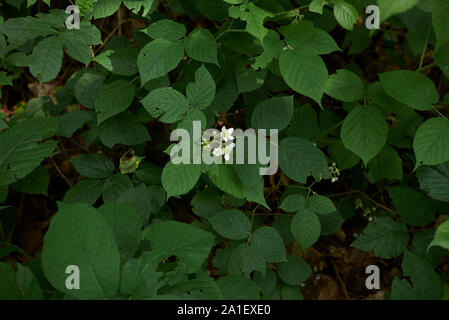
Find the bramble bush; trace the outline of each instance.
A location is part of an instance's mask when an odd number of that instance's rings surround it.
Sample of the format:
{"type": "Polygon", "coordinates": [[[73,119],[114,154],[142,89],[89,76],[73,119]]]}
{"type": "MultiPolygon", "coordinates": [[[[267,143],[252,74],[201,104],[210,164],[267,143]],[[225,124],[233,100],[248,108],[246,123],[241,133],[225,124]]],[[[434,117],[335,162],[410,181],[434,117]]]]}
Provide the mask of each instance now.
{"type": "MultiPolygon", "coordinates": [[[[4,0],[0,5],[0,81],[3,106],[0,121],[0,299],[242,299],[365,298],[378,291],[385,299],[437,299],[448,298],[449,192],[449,1],[443,0],[153,0],[4,0]],[[174,128],[193,132],[192,121],[199,121],[202,128],[278,129],[278,171],[273,175],[261,176],[258,169],[265,164],[172,164],[169,155],[175,144],[169,137],[174,128]],[[381,289],[373,292],[365,288],[365,267],[375,264],[380,268],[381,289]],[[380,9],[380,29],[367,29],[365,8],[374,4],[380,9]],[[65,24],[73,12],[64,10],[70,3],[80,9],[79,29],[65,24]],[[333,297],[313,289],[326,287],[323,281],[341,293],[333,297]]],[[[275,142],[268,137],[266,149],[275,142]]]]}

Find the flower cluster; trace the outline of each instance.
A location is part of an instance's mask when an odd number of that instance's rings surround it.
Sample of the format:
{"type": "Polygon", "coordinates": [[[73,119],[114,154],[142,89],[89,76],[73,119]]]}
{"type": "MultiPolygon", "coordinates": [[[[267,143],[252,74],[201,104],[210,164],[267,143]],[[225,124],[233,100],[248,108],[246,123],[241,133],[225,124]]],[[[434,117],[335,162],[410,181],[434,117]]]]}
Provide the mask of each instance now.
{"type": "Polygon", "coordinates": [[[335,162],[333,162],[331,166],[328,167],[329,173],[331,176],[331,182],[333,183],[338,181],[340,175],[340,171],[337,167],[335,162]]]}
{"type": "Polygon", "coordinates": [[[202,143],[203,149],[208,150],[212,150],[212,154],[217,157],[220,157],[224,155],[225,160],[228,161],[236,144],[231,141],[235,139],[233,135],[234,129],[232,128],[227,129],[224,125],[220,133],[217,129],[213,131],[211,136],[212,140],[204,137],[202,139],[202,143]]]}

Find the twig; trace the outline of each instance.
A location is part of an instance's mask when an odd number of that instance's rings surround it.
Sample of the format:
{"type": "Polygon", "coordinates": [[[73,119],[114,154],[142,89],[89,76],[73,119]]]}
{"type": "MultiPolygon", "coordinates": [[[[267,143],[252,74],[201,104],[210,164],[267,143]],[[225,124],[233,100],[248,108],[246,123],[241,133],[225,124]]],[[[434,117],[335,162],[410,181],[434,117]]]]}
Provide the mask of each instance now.
{"type": "Polygon", "coordinates": [[[340,275],[340,274],[337,269],[334,261],[331,262],[341,287],[346,299],[349,300],[350,300],[350,298],[348,292],[344,283],[340,275]]]}
{"type": "Polygon", "coordinates": [[[60,169],[56,163],[53,158],[49,158],[55,168],[59,174],[66,182],[71,188],[72,186],[72,184],[63,173],[60,169]]]}

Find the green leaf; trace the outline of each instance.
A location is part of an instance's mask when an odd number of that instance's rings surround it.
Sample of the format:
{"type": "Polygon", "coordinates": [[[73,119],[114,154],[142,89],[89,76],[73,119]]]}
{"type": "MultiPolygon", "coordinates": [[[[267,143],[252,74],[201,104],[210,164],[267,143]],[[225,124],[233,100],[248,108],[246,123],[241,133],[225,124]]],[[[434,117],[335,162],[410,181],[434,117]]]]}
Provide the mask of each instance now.
{"type": "Polygon", "coordinates": [[[307,206],[307,201],[305,197],[299,194],[291,194],[293,195],[289,195],[283,199],[279,208],[287,212],[291,213],[296,212],[307,206]]]}
{"type": "Polygon", "coordinates": [[[94,115],[92,112],[85,110],[74,110],[63,115],[59,118],[58,123],[58,128],[57,135],[69,138],[79,129],[83,127],[84,124],[94,119],[94,115]]]}
{"type": "Polygon", "coordinates": [[[302,183],[306,182],[307,177],[311,175],[317,179],[321,177],[325,178],[329,177],[327,161],[323,153],[312,143],[303,139],[293,137],[283,139],[280,144],[279,159],[279,164],[284,173],[290,178],[298,182],[302,183]]]}
{"type": "Polygon", "coordinates": [[[141,79],[142,86],[149,81],[163,76],[177,67],[184,54],[184,50],[182,44],[179,42],[172,42],[162,38],[158,38],[145,45],[140,51],[137,60],[137,64],[141,79]]]}
{"type": "Polygon", "coordinates": [[[413,71],[401,70],[379,74],[381,84],[385,92],[392,98],[417,110],[430,110],[434,104],[439,101],[439,95],[434,83],[428,77],[421,73],[413,71]]]}
{"type": "Polygon", "coordinates": [[[139,214],[134,210],[130,204],[126,203],[109,203],[101,206],[97,211],[98,214],[102,216],[109,225],[113,233],[119,249],[121,260],[125,261],[132,257],[136,252],[139,246],[139,234],[141,231],[141,220],[139,214]]]}
{"type": "Polygon", "coordinates": [[[81,203],[85,203],[89,205],[93,205],[99,198],[101,194],[103,185],[100,180],[96,180],[86,179],[87,180],[82,180],[71,187],[64,195],[63,202],[69,204],[81,203]]]}
{"type": "Polygon", "coordinates": [[[141,224],[146,225],[151,214],[157,212],[166,200],[162,188],[155,189],[151,187],[146,187],[146,185],[142,183],[139,186],[130,188],[121,193],[119,198],[116,202],[123,203],[127,203],[131,204],[135,211],[138,212],[141,218],[141,224]]]}
{"type": "Polygon", "coordinates": [[[217,233],[226,238],[236,240],[246,239],[248,237],[251,230],[251,224],[249,220],[244,213],[238,210],[232,209],[227,210],[223,210],[208,218],[213,228],[217,233]]]}
{"type": "Polygon", "coordinates": [[[0,288],[0,299],[5,300],[13,300],[20,299],[19,293],[18,293],[13,269],[11,264],[4,262],[0,262],[0,280],[2,284],[0,288]]]}
{"type": "Polygon", "coordinates": [[[102,188],[102,198],[105,203],[118,201],[122,193],[129,189],[133,187],[132,183],[130,179],[127,175],[121,174],[116,174],[106,179],[102,188]]]}
{"type": "Polygon", "coordinates": [[[182,39],[186,33],[186,29],[184,25],[168,19],[163,19],[151,24],[148,28],[143,31],[154,39],[163,38],[169,41],[176,41],[182,39]]]}
{"type": "Polygon", "coordinates": [[[268,31],[264,26],[264,21],[266,17],[273,17],[274,14],[258,7],[253,3],[249,3],[246,7],[245,11],[241,13],[240,19],[241,19],[247,22],[246,27],[246,31],[250,34],[257,38],[262,42],[265,36],[267,35],[268,31]]]}
{"type": "Polygon", "coordinates": [[[449,202],[449,193],[446,191],[449,190],[449,162],[445,162],[435,167],[430,167],[426,166],[420,167],[417,171],[417,175],[421,189],[427,192],[429,196],[440,201],[449,202]]]}
{"type": "Polygon", "coordinates": [[[116,49],[106,50],[102,52],[94,58],[94,61],[98,63],[102,66],[107,70],[112,73],[125,76],[130,76],[138,73],[137,60],[138,52],[133,48],[118,48],[116,49]]]}
{"type": "Polygon", "coordinates": [[[26,177],[29,174],[47,157],[51,155],[56,145],[56,141],[47,141],[40,143],[37,142],[48,137],[56,131],[56,122],[43,118],[37,118],[28,120],[21,122],[0,134],[0,186],[12,183],[19,179],[26,177]]]}
{"type": "Polygon", "coordinates": [[[213,215],[222,209],[221,202],[221,198],[219,194],[215,191],[209,189],[205,189],[200,191],[196,193],[191,202],[192,207],[192,211],[197,215],[201,217],[209,217],[213,215]]]}
{"type": "Polygon", "coordinates": [[[289,255],[287,258],[288,262],[278,263],[278,274],[281,279],[286,283],[290,285],[295,285],[295,286],[299,285],[304,282],[312,275],[312,271],[310,267],[304,260],[299,258],[295,255],[289,255]]]}
{"type": "Polygon", "coordinates": [[[389,18],[394,15],[407,11],[416,5],[419,1],[420,0],[397,0],[393,1],[387,0],[377,0],[377,1],[381,15],[381,21],[387,20],[389,18]]]}
{"type": "Polygon", "coordinates": [[[254,64],[252,64],[253,69],[256,70],[262,69],[267,67],[267,66],[273,59],[278,58],[284,46],[282,42],[278,33],[273,30],[268,30],[267,34],[263,40],[262,45],[264,50],[262,54],[254,59],[256,60],[254,64]]]}
{"type": "Polygon", "coordinates": [[[431,201],[421,193],[409,187],[387,187],[388,192],[393,204],[398,210],[398,212],[405,222],[413,226],[423,226],[428,224],[435,219],[435,209],[434,209],[431,201]]]}
{"type": "Polygon", "coordinates": [[[209,177],[216,187],[227,193],[240,199],[245,198],[245,194],[244,185],[239,178],[235,170],[229,165],[221,164],[223,165],[213,165],[209,167],[207,172],[209,177]]]}
{"type": "Polygon", "coordinates": [[[447,21],[449,20],[449,2],[442,0],[432,0],[432,18],[433,26],[437,39],[437,43],[435,49],[436,50],[449,41],[449,29],[447,21]]]}
{"type": "Polygon", "coordinates": [[[95,19],[98,19],[102,18],[107,17],[113,14],[118,10],[120,6],[122,1],[120,0],[97,0],[93,8],[93,15],[95,19]]]}
{"type": "Polygon", "coordinates": [[[337,211],[337,210],[331,199],[321,195],[312,195],[308,200],[308,208],[318,214],[325,215],[333,213],[337,211]]]}
{"type": "Polygon", "coordinates": [[[17,265],[16,279],[17,285],[24,300],[43,300],[43,294],[38,281],[29,268],[26,267],[21,264],[17,265]]]}
{"type": "Polygon", "coordinates": [[[186,88],[186,92],[187,98],[190,104],[196,108],[201,110],[207,108],[211,104],[215,97],[216,87],[215,82],[211,75],[204,65],[195,71],[195,83],[189,83],[186,88]]]}
{"type": "Polygon", "coordinates": [[[101,141],[109,148],[111,148],[117,144],[121,144],[129,146],[139,145],[151,139],[145,126],[139,122],[136,116],[126,113],[121,113],[102,122],[98,127],[98,133],[101,141]]]}
{"type": "Polygon", "coordinates": [[[26,17],[12,18],[2,23],[0,27],[0,31],[8,37],[8,41],[15,46],[21,45],[32,39],[39,37],[45,37],[52,34],[56,32],[52,27],[51,24],[46,23],[41,19],[39,19],[29,16],[26,17]]]}
{"type": "Polygon", "coordinates": [[[96,99],[105,79],[104,76],[91,71],[87,71],[76,81],[74,88],[75,92],[75,96],[79,102],[87,108],[94,109],[96,99]]]}
{"type": "Polygon", "coordinates": [[[217,52],[217,45],[215,39],[208,29],[201,28],[197,28],[192,31],[184,41],[184,47],[187,55],[193,59],[201,62],[210,63],[216,64],[218,67],[217,52]]]}
{"type": "Polygon", "coordinates": [[[400,288],[406,292],[401,292],[397,286],[397,278],[393,283],[391,297],[394,301],[395,299],[428,300],[440,300],[444,294],[443,284],[439,276],[429,264],[410,251],[406,250],[404,254],[404,258],[402,263],[403,275],[410,277],[414,287],[401,285],[400,288]]]}
{"type": "Polygon", "coordinates": [[[93,154],[84,154],[76,158],[71,161],[74,166],[79,173],[85,177],[90,178],[97,179],[106,178],[112,175],[114,168],[113,162],[104,156],[99,154],[91,153],[93,154]]]}
{"type": "Polygon", "coordinates": [[[443,247],[441,248],[449,249],[449,221],[446,221],[439,225],[435,233],[434,238],[430,244],[429,245],[427,249],[428,250],[433,247],[436,246],[443,247]]]}
{"type": "Polygon", "coordinates": [[[374,156],[378,154],[385,144],[388,136],[388,126],[381,112],[374,106],[358,106],[351,111],[345,119],[341,131],[341,136],[344,146],[361,158],[366,165],[374,156]]]}
{"type": "Polygon", "coordinates": [[[413,141],[413,146],[416,157],[416,166],[427,165],[437,165],[449,160],[449,123],[448,119],[443,118],[432,118],[423,123],[418,129],[413,141]]]}
{"type": "Polygon", "coordinates": [[[115,295],[119,285],[120,269],[120,256],[113,233],[107,223],[95,209],[84,204],[65,205],[64,203],[52,219],[49,229],[45,235],[42,256],[42,264],[45,276],[57,290],[80,299],[104,299],[111,298],[115,295]],[[67,277],[66,268],[71,265],[76,265],[80,271],[80,290],[70,290],[65,286],[67,277]]]}
{"type": "Polygon", "coordinates": [[[284,244],[282,239],[280,235],[276,229],[271,227],[263,226],[265,227],[258,228],[254,233],[251,238],[251,245],[254,246],[256,251],[261,253],[267,263],[271,263],[282,262],[286,261],[286,253],[284,244]]]}
{"type": "Polygon", "coordinates": [[[48,185],[49,185],[50,177],[48,172],[43,166],[39,166],[34,169],[32,173],[12,184],[10,187],[16,191],[21,192],[28,194],[38,194],[47,195],[48,185]]]}
{"type": "Polygon", "coordinates": [[[241,64],[236,68],[235,75],[238,89],[240,94],[241,93],[251,92],[259,88],[263,85],[267,75],[267,70],[265,69],[258,71],[251,68],[247,68],[245,64],[241,64]]]}
{"type": "Polygon", "coordinates": [[[33,48],[33,52],[31,56],[30,71],[34,77],[38,78],[41,83],[47,82],[55,78],[58,74],[61,68],[62,64],[63,53],[62,46],[62,41],[58,37],[52,36],[41,41],[33,48]]]}
{"type": "Polygon", "coordinates": [[[352,102],[360,100],[362,98],[365,91],[363,82],[357,75],[350,71],[343,69],[339,69],[336,74],[330,76],[325,89],[325,93],[334,98],[341,101],[346,102],[352,102]]]}
{"type": "Polygon", "coordinates": [[[280,30],[289,46],[294,48],[307,47],[311,47],[317,50],[317,53],[321,55],[331,53],[335,51],[341,51],[332,36],[323,30],[313,27],[313,23],[310,21],[303,20],[298,22],[295,21],[286,27],[281,27],[280,30]]]}
{"type": "Polygon", "coordinates": [[[181,195],[186,193],[190,191],[196,184],[201,174],[201,166],[193,164],[180,164],[176,165],[169,161],[162,171],[161,181],[164,188],[167,193],[167,199],[173,196],[181,195]]]}
{"type": "Polygon", "coordinates": [[[255,283],[249,279],[243,276],[239,275],[226,275],[228,276],[220,277],[217,281],[217,285],[221,291],[223,295],[226,300],[259,300],[260,296],[259,289],[255,283]]]}
{"type": "Polygon", "coordinates": [[[402,170],[402,161],[398,154],[391,146],[385,145],[382,149],[368,164],[369,171],[368,176],[369,179],[373,184],[383,178],[390,180],[402,180],[403,173],[402,170]]]}
{"type": "Polygon", "coordinates": [[[165,221],[151,224],[142,234],[143,238],[149,239],[153,252],[166,257],[173,255],[177,256],[191,271],[195,271],[199,269],[201,265],[208,256],[214,243],[214,236],[210,233],[185,223],[174,221],[165,221]]]}
{"type": "Polygon", "coordinates": [[[303,208],[297,211],[291,222],[291,232],[297,242],[303,250],[305,250],[313,245],[318,239],[320,235],[321,230],[321,226],[318,217],[315,212],[307,208],[303,208]]]}
{"type": "Polygon", "coordinates": [[[335,4],[334,5],[334,10],[333,8],[334,15],[338,23],[344,28],[348,30],[353,30],[355,24],[357,23],[359,15],[357,11],[352,5],[345,1],[341,0],[334,0],[335,4]]]}
{"type": "Polygon", "coordinates": [[[281,53],[279,61],[280,73],[287,84],[297,92],[313,99],[321,106],[321,99],[325,89],[328,78],[328,72],[326,66],[315,50],[308,47],[299,47],[292,50],[286,50],[281,53]]]}
{"type": "Polygon", "coordinates": [[[129,295],[134,299],[140,300],[141,299],[148,299],[156,296],[158,288],[160,287],[159,280],[163,273],[156,271],[159,264],[162,259],[160,254],[152,252],[144,252],[138,259],[134,258],[127,261],[121,269],[120,292],[124,295],[129,295]]]}
{"type": "MultiPolygon", "coordinates": [[[[266,100],[258,104],[254,110],[252,114],[251,120],[251,124],[254,130],[261,129],[276,129],[280,131],[284,130],[287,127],[291,120],[293,115],[293,96],[283,96],[281,97],[274,97],[266,100]]],[[[269,134],[267,131],[267,135],[269,134]]]]}
{"type": "Polygon", "coordinates": [[[352,168],[356,166],[360,162],[360,158],[351,151],[346,148],[341,141],[337,141],[337,142],[330,144],[328,148],[329,157],[336,162],[336,164],[340,171],[352,168]]]}
{"type": "Polygon", "coordinates": [[[312,1],[309,5],[309,11],[321,14],[323,14],[323,9],[326,4],[328,4],[326,0],[312,0],[312,1]]]}
{"type": "Polygon", "coordinates": [[[124,80],[117,80],[109,84],[104,85],[100,90],[98,94],[98,97],[95,102],[95,110],[98,112],[97,119],[98,124],[111,117],[117,114],[126,110],[131,104],[134,98],[135,90],[133,85],[124,80]]]}
{"type": "Polygon", "coordinates": [[[184,114],[188,111],[188,101],[186,97],[180,92],[169,87],[170,88],[163,88],[154,90],[147,95],[141,102],[145,108],[154,118],[158,118],[159,121],[166,123],[173,123],[182,119],[184,114]]]}
{"type": "Polygon", "coordinates": [[[398,256],[403,252],[407,245],[409,240],[409,236],[405,224],[395,221],[388,217],[379,217],[376,222],[372,222],[364,229],[362,234],[352,243],[352,246],[358,249],[367,251],[374,250],[374,255],[382,258],[389,259],[398,256]]]}

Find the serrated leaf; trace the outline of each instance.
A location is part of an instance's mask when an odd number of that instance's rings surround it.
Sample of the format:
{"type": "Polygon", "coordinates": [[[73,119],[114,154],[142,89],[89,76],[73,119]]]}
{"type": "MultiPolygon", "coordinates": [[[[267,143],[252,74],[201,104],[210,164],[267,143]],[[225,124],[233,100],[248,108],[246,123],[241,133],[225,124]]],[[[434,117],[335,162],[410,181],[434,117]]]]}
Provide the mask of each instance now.
{"type": "Polygon", "coordinates": [[[95,109],[97,112],[97,120],[98,124],[102,123],[105,120],[117,114],[126,110],[131,104],[134,98],[135,94],[135,90],[133,85],[124,80],[116,80],[116,81],[102,86],[102,87],[98,93],[98,96],[95,102],[95,109]]]}
{"type": "Polygon", "coordinates": [[[93,205],[99,198],[101,194],[103,185],[100,180],[86,179],[87,180],[82,180],[77,183],[71,187],[64,195],[63,202],[69,204],[84,203],[89,205],[93,205]]]}
{"type": "Polygon", "coordinates": [[[307,177],[311,175],[318,179],[321,177],[325,178],[329,177],[327,161],[323,153],[315,145],[310,142],[300,138],[286,138],[281,141],[279,155],[279,166],[288,177],[300,183],[305,183],[307,177]]]}
{"type": "Polygon", "coordinates": [[[334,10],[333,8],[334,15],[339,24],[344,28],[348,30],[353,30],[354,26],[357,22],[359,15],[357,11],[352,5],[347,2],[343,0],[334,0],[335,4],[334,5],[334,10]]]}
{"type": "Polygon", "coordinates": [[[154,223],[144,230],[142,237],[150,241],[153,251],[166,257],[173,255],[177,256],[191,271],[195,271],[199,269],[204,260],[207,258],[214,243],[214,236],[210,233],[185,223],[174,221],[166,221],[164,222],[154,223]]]}
{"type": "Polygon", "coordinates": [[[72,163],[80,174],[88,178],[99,179],[108,177],[112,175],[114,168],[113,162],[103,155],[93,153],[91,154],[84,154],[76,158],[71,161],[72,163]]]}
{"type": "Polygon", "coordinates": [[[159,37],[158,39],[152,41],[145,45],[140,51],[137,60],[137,65],[139,70],[142,86],[149,81],[163,76],[177,67],[184,54],[184,50],[182,44],[179,42],[172,42],[159,37]]]}
{"type": "Polygon", "coordinates": [[[252,114],[251,121],[251,125],[255,130],[260,129],[276,129],[280,131],[284,130],[290,122],[293,114],[293,96],[284,96],[280,97],[274,97],[266,100],[258,104],[255,108],[252,114]]]}
{"type": "Polygon", "coordinates": [[[281,53],[279,61],[280,73],[287,84],[297,92],[313,99],[321,106],[321,100],[328,78],[328,72],[326,66],[315,50],[307,47],[301,47],[290,50],[286,50],[281,53]]]}
{"type": "Polygon", "coordinates": [[[446,190],[449,190],[449,162],[446,162],[434,167],[425,166],[421,167],[417,170],[417,175],[421,189],[427,192],[429,196],[440,201],[449,202],[449,192],[446,190]]]}
{"type": "Polygon", "coordinates": [[[321,230],[321,226],[318,217],[315,212],[307,208],[303,208],[297,211],[291,222],[291,232],[293,236],[302,249],[305,250],[313,245],[318,239],[320,235],[321,230]]]}
{"type": "Polygon", "coordinates": [[[108,224],[95,209],[84,204],[75,204],[71,205],[63,204],[52,219],[49,229],[44,238],[44,244],[42,254],[42,264],[45,276],[57,290],[81,299],[104,299],[111,298],[115,295],[119,285],[120,269],[120,254],[114,236],[108,224]],[[66,267],[74,264],[79,268],[82,281],[79,290],[69,290],[66,286],[66,267]]]}
{"type": "Polygon", "coordinates": [[[351,111],[345,119],[341,131],[341,136],[344,146],[361,158],[366,165],[383,147],[387,141],[388,133],[388,126],[383,116],[377,108],[373,106],[358,106],[351,111]]]}
{"type": "Polygon", "coordinates": [[[158,118],[160,122],[169,123],[173,123],[182,119],[184,114],[188,111],[188,100],[183,94],[178,91],[171,88],[161,88],[151,91],[145,98],[141,100],[141,102],[145,108],[154,118],[158,118]]]}
{"type": "Polygon", "coordinates": [[[201,174],[201,166],[193,164],[180,164],[176,165],[169,161],[162,171],[161,181],[164,188],[167,193],[167,198],[170,198],[171,196],[175,196],[184,194],[190,191],[195,185],[199,178],[201,174]]]}
{"type": "Polygon", "coordinates": [[[435,233],[434,238],[427,248],[427,250],[434,246],[438,246],[447,249],[449,249],[449,221],[446,221],[439,225],[435,233]]]}
{"type": "Polygon", "coordinates": [[[409,241],[409,237],[406,226],[403,223],[395,221],[388,217],[379,217],[376,222],[369,223],[362,233],[352,244],[352,246],[358,249],[367,251],[374,250],[374,255],[378,257],[389,259],[399,255],[404,251],[409,241]]]}
{"type": "Polygon", "coordinates": [[[0,135],[0,185],[10,184],[17,180],[25,177],[29,174],[47,157],[51,155],[56,145],[56,141],[48,141],[37,143],[41,140],[48,137],[56,131],[56,122],[42,117],[23,121],[8,129],[0,135]]]}
{"type": "Polygon", "coordinates": [[[307,280],[312,274],[312,270],[308,264],[304,260],[299,258],[295,255],[289,255],[287,258],[288,262],[278,263],[278,273],[280,278],[286,283],[290,285],[299,285],[307,280]]]}
{"type": "Polygon", "coordinates": [[[368,174],[368,178],[373,184],[383,178],[390,180],[402,180],[403,173],[402,170],[402,161],[397,152],[390,146],[386,145],[382,149],[368,164],[369,173],[368,174]]]}
{"type": "Polygon", "coordinates": [[[204,65],[195,71],[195,83],[189,83],[186,88],[186,92],[187,98],[190,104],[196,108],[201,110],[207,108],[211,104],[215,97],[216,87],[215,82],[211,75],[204,65]]]}
{"type": "Polygon", "coordinates": [[[184,47],[187,55],[192,58],[201,62],[218,64],[217,53],[217,45],[215,39],[208,29],[201,28],[196,28],[185,38],[184,43],[184,47]]]}
{"type": "Polygon", "coordinates": [[[381,84],[385,92],[392,98],[417,110],[430,110],[433,104],[437,103],[439,99],[439,95],[434,83],[425,75],[415,71],[399,70],[379,74],[381,84]]]}
{"type": "Polygon", "coordinates": [[[318,214],[325,215],[333,213],[337,211],[337,210],[331,199],[321,195],[314,195],[308,198],[308,208],[318,214]]]}
{"type": "Polygon", "coordinates": [[[213,228],[217,233],[226,238],[236,240],[246,239],[248,237],[251,230],[251,224],[248,218],[244,213],[238,210],[232,209],[227,210],[223,210],[208,218],[213,228]]]}
{"type": "Polygon", "coordinates": [[[365,91],[363,82],[357,75],[350,71],[343,69],[339,69],[336,74],[330,76],[326,85],[325,93],[334,98],[341,101],[346,102],[352,102],[360,100],[362,98],[365,91]]]}
{"type": "Polygon", "coordinates": [[[413,226],[423,226],[428,224],[435,219],[435,210],[430,200],[418,191],[408,187],[387,187],[388,193],[392,201],[393,205],[397,208],[400,215],[407,223],[413,226]]]}
{"type": "Polygon", "coordinates": [[[126,203],[108,203],[110,204],[105,204],[98,208],[97,213],[103,217],[110,227],[115,238],[120,254],[121,260],[125,261],[132,257],[136,252],[139,246],[139,234],[141,230],[141,222],[139,214],[134,210],[130,204],[126,203]]]}
{"type": "Polygon", "coordinates": [[[423,123],[418,129],[413,141],[413,147],[416,157],[416,166],[427,165],[437,165],[449,160],[449,123],[448,119],[443,118],[432,118],[423,123]]]}
{"type": "Polygon", "coordinates": [[[267,263],[271,263],[282,262],[286,261],[286,253],[284,244],[282,239],[278,232],[275,228],[265,226],[257,229],[254,233],[251,238],[251,245],[254,246],[255,250],[261,253],[267,263]]]}
{"type": "Polygon", "coordinates": [[[151,24],[149,27],[144,30],[144,32],[154,39],[161,38],[171,41],[176,41],[182,39],[186,33],[186,29],[184,25],[168,19],[163,19],[151,24]]]}
{"type": "Polygon", "coordinates": [[[33,48],[33,52],[31,56],[30,71],[32,75],[39,79],[40,82],[43,83],[47,82],[55,78],[58,74],[61,68],[62,64],[63,53],[62,46],[62,41],[58,37],[52,36],[41,41],[33,48]]]}

